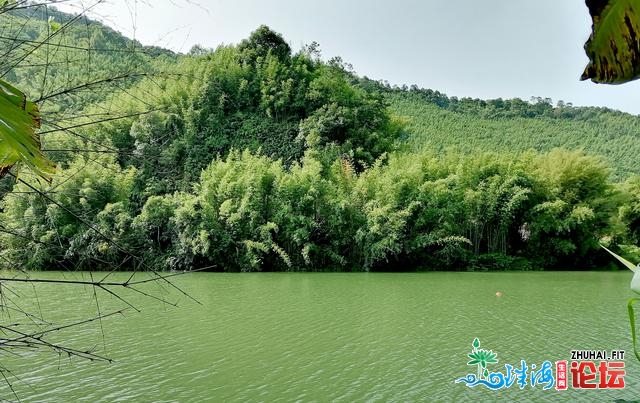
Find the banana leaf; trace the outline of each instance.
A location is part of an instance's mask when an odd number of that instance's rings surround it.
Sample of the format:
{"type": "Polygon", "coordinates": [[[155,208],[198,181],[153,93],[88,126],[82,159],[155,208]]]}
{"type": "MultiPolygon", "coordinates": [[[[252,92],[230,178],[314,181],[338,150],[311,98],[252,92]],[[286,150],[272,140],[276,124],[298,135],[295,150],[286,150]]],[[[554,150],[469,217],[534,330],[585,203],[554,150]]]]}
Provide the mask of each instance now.
{"type": "Polygon", "coordinates": [[[0,79],[0,178],[4,176],[12,166],[19,162],[24,163],[35,173],[46,180],[50,180],[52,175],[55,171],[55,166],[42,152],[40,138],[36,131],[40,126],[40,114],[36,104],[27,100],[25,94],[5,81],[0,79]]]}
{"type": "Polygon", "coordinates": [[[619,84],[640,78],[640,2],[636,0],[587,0],[585,1],[592,19],[592,34],[585,44],[584,48],[589,58],[589,62],[581,76],[582,80],[590,79],[596,83],[619,84]]]}

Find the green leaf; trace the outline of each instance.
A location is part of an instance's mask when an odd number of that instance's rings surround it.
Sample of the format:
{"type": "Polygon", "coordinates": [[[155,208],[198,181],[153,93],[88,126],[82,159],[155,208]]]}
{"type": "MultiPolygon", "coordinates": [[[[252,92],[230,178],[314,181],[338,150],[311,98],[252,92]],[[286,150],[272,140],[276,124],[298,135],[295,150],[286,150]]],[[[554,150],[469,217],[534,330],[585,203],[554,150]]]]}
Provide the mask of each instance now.
{"type": "Polygon", "coordinates": [[[639,294],[640,294],[640,270],[636,270],[633,276],[630,286],[631,290],[639,294]]]}
{"type": "Polygon", "coordinates": [[[49,16],[48,21],[49,26],[52,32],[58,31],[61,28],[61,24],[55,21],[55,17],[53,16],[49,16]]]}
{"type": "Polygon", "coordinates": [[[637,268],[637,266],[632,263],[624,258],[616,254],[601,244],[600,246],[608,252],[624,265],[631,270],[631,271],[636,272],[637,268]]]}
{"type": "Polygon", "coordinates": [[[55,171],[53,163],[43,155],[40,146],[40,138],[34,130],[40,126],[40,116],[38,108],[33,102],[27,101],[25,94],[8,83],[0,79],[0,177],[4,176],[10,167],[19,162],[23,162],[38,175],[48,180],[55,171]]]}
{"type": "Polygon", "coordinates": [[[4,0],[0,6],[0,11],[4,11],[1,9],[8,8],[11,6],[15,6],[17,4],[16,1],[17,0],[4,0]]]}
{"type": "Polygon", "coordinates": [[[640,362],[640,355],[637,348],[637,338],[635,322],[635,315],[633,306],[635,302],[640,301],[640,298],[631,298],[628,302],[628,311],[631,330],[632,343],[635,356],[640,362]]]}
{"type": "Polygon", "coordinates": [[[473,342],[473,347],[475,348],[479,348],[480,346],[480,342],[478,338],[475,338],[473,342]]]}
{"type": "Polygon", "coordinates": [[[619,84],[640,78],[640,3],[636,0],[585,0],[593,22],[591,35],[584,46],[589,62],[581,76],[582,80],[590,79],[594,82],[599,83],[619,84]]]}
{"type": "Polygon", "coordinates": [[[498,363],[497,357],[497,353],[493,353],[490,349],[489,351],[481,349],[467,355],[473,360],[468,363],[468,365],[479,364],[483,365],[481,366],[485,368],[487,363],[498,363]]]}

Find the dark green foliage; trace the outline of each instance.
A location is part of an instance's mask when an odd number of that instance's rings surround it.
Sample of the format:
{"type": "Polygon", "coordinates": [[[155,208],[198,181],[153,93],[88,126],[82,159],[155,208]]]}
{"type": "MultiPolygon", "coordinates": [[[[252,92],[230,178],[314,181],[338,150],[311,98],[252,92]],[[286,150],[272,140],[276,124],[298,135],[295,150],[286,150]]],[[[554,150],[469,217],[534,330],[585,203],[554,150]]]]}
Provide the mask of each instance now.
{"type": "Polygon", "coordinates": [[[128,91],[141,99],[150,86],[160,88],[159,101],[164,107],[162,112],[127,120],[117,128],[111,122],[99,132],[124,154],[133,154],[133,158],[120,158],[122,165],[135,165],[139,170],[139,190],[146,196],[164,194],[178,189],[187,191],[213,159],[225,157],[232,149],[247,149],[283,161],[285,167],[300,159],[305,151],[311,148],[350,159],[360,171],[374,162],[376,158],[391,150],[402,129],[402,124],[389,113],[386,102],[378,92],[366,90],[352,83],[354,77],[339,64],[327,64],[320,62],[309,48],[293,55],[280,35],[263,26],[238,46],[225,46],[210,52],[197,52],[202,56],[185,58],[173,69],[180,73],[162,78],[145,79],[128,91]]]}
{"type": "Polygon", "coordinates": [[[628,239],[631,244],[640,245],[640,175],[636,175],[629,178],[626,182],[622,184],[620,189],[623,194],[623,203],[619,211],[619,218],[627,232],[628,239]]]}
{"type": "Polygon", "coordinates": [[[270,55],[274,56],[279,62],[286,62],[291,56],[291,49],[284,39],[281,35],[271,30],[268,26],[263,25],[251,34],[249,38],[244,40],[239,44],[238,49],[242,55],[242,62],[252,64],[256,62],[258,58],[266,59],[270,55]]]}

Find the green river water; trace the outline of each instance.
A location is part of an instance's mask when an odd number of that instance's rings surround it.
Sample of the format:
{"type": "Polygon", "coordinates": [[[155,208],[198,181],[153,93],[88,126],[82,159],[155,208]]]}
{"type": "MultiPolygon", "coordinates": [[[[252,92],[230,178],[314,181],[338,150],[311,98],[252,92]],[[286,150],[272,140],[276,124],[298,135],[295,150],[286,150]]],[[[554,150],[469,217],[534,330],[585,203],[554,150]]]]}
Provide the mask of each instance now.
{"type": "MultiPolygon", "coordinates": [[[[97,347],[96,352],[114,359],[112,364],[64,358],[50,352],[2,351],[2,363],[20,380],[10,377],[20,401],[152,402],[301,401],[616,401],[640,399],[640,366],[633,356],[626,309],[631,273],[625,272],[439,273],[401,274],[294,274],[287,273],[225,274],[199,273],[176,277],[171,280],[201,303],[194,303],[174,290],[164,294],[168,300],[179,302],[176,308],[134,293],[122,292],[127,301],[142,309],[141,314],[131,310],[123,316],[110,317],[101,322],[72,328],[55,335],[55,339],[82,349],[97,347]],[[626,387],[621,390],[544,390],[542,385],[520,389],[517,384],[494,392],[481,385],[471,388],[454,380],[477,373],[476,366],[467,366],[475,337],[481,340],[481,347],[498,352],[499,363],[487,365],[490,370],[505,372],[504,363],[519,367],[522,360],[539,366],[545,361],[569,360],[571,350],[625,350],[626,387]]],[[[96,304],[91,287],[40,285],[34,287],[12,283],[10,297],[53,321],[71,321],[96,315],[96,304]]],[[[97,295],[102,313],[123,306],[115,298],[103,292],[97,295]]],[[[1,384],[0,398],[15,399],[5,383],[1,384]]],[[[155,294],[164,292],[155,283],[144,289],[155,294]]],[[[33,277],[63,276],[59,273],[34,273],[33,277]]],[[[9,324],[12,318],[5,312],[2,321],[9,324]]]]}

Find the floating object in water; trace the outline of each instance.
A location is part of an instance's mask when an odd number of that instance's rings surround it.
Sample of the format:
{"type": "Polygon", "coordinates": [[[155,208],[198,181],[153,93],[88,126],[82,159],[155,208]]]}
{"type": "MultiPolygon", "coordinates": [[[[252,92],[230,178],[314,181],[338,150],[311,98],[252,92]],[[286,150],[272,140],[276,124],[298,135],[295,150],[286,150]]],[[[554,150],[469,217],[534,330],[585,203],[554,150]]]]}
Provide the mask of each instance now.
{"type": "Polygon", "coordinates": [[[495,294],[496,297],[502,297],[504,295],[503,292],[499,291],[498,290],[495,294]]]}

